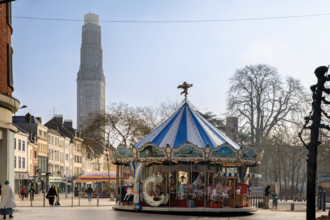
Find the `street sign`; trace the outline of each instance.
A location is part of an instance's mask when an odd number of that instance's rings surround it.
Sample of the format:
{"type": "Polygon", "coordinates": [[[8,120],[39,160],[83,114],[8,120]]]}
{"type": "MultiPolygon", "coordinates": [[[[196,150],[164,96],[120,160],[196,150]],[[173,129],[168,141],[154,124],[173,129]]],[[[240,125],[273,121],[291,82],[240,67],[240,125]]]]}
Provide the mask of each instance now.
{"type": "Polygon", "coordinates": [[[45,174],[48,176],[50,176],[53,175],[49,172],[45,174]]]}
{"type": "Polygon", "coordinates": [[[42,171],[41,176],[46,176],[46,174],[47,173],[43,172],[42,171]]]}

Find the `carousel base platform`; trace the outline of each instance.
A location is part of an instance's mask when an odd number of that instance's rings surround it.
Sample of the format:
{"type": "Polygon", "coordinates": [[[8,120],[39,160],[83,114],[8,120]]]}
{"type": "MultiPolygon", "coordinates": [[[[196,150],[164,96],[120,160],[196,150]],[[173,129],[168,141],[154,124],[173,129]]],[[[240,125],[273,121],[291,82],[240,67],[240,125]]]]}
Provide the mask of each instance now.
{"type": "Polygon", "coordinates": [[[135,207],[131,206],[127,206],[116,205],[112,208],[115,210],[126,211],[151,212],[155,213],[174,214],[206,214],[204,215],[211,214],[231,214],[231,213],[236,215],[253,213],[257,211],[257,209],[253,207],[233,208],[208,208],[198,207],[194,208],[172,207],[144,207],[143,206],[141,210],[136,210],[135,207]]]}

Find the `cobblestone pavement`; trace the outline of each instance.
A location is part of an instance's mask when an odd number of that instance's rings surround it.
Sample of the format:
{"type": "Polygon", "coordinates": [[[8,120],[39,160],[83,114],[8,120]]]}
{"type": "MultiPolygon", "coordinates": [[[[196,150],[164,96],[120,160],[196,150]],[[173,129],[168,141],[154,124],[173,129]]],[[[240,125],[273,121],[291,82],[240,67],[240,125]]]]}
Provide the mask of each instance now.
{"type": "MultiPolygon", "coordinates": [[[[46,198],[45,201],[45,207],[43,207],[44,195],[40,194],[35,196],[35,200],[32,202],[33,207],[30,207],[31,203],[29,199],[25,198],[23,202],[16,194],[16,201],[18,205],[14,214],[15,219],[33,219],[44,220],[57,218],[61,219],[82,220],[86,219],[129,220],[156,220],[180,219],[195,220],[207,220],[220,219],[241,220],[250,219],[256,220],[279,219],[283,220],[288,219],[293,220],[306,219],[306,202],[279,201],[278,209],[268,209],[270,210],[259,209],[251,215],[239,216],[228,216],[224,217],[214,216],[197,216],[193,215],[189,216],[185,215],[170,215],[147,213],[142,213],[118,211],[115,211],[111,208],[116,204],[108,198],[103,198],[99,199],[99,207],[97,207],[97,199],[93,198],[92,202],[88,202],[86,198],[73,197],[72,201],[72,194],[67,195],[63,194],[60,195],[60,200],[61,206],[57,207],[50,207],[46,198]],[[295,203],[295,211],[290,211],[291,203],[295,203]]],[[[326,215],[328,212],[317,212],[317,216],[326,215]]],[[[330,207],[329,202],[327,206],[329,212],[330,207]]]]}
{"type": "MultiPolygon", "coordinates": [[[[19,207],[15,210],[14,215],[14,219],[36,219],[40,220],[57,219],[84,220],[96,220],[100,220],[104,219],[109,220],[156,220],[154,219],[161,220],[175,219],[182,220],[180,219],[195,220],[211,220],[216,219],[227,220],[244,220],[248,219],[252,220],[272,220],[278,219],[283,220],[287,219],[292,220],[301,220],[306,219],[306,213],[301,211],[292,212],[288,211],[276,211],[260,209],[252,215],[244,216],[218,217],[220,216],[198,216],[176,215],[157,214],[147,213],[126,212],[122,211],[115,211],[110,207],[103,206],[101,207],[45,207],[19,207]]],[[[326,215],[326,212],[317,212],[317,216],[326,215]]]]}

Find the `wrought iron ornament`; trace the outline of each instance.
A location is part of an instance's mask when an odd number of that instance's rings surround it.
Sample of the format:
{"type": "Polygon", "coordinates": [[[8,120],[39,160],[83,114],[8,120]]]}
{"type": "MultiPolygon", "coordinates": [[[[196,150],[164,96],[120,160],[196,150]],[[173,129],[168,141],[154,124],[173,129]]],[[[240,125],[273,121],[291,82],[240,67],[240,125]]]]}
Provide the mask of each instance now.
{"type": "Polygon", "coordinates": [[[328,67],[324,66],[319,66],[314,72],[318,80],[316,85],[311,86],[312,96],[313,101],[312,104],[312,109],[309,116],[305,117],[305,123],[300,133],[299,132],[299,137],[303,144],[308,150],[307,169],[307,220],[315,220],[315,192],[316,184],[315,182],[316,178],[318,145],[320,145],[319,136],[320,129],[330,130],[330,126],[325,124],[321,123],[322,119],[322,115],[329,119],[330,117],[322,108],[322,104],[330,105],[330,102],[323,97],[323,92],[328,95],[330,94],[330,89],[325,87],[325,83],[330,80],[328,73],[328,67]],[[306,144],[302,137],[302,132],[307,129],[311,130],[310,131],[310,142],[306,144]]]}
{"type": "Polygon", "coordinates": [[[178,86],[177,88],[180,89],[180,88],[184,90],[181,92],[181,95],[184,94],[186,99],[188,94],[188,89],[194,85],[192,84],[187,84],[185,81],[183,84],[178,86]]]}

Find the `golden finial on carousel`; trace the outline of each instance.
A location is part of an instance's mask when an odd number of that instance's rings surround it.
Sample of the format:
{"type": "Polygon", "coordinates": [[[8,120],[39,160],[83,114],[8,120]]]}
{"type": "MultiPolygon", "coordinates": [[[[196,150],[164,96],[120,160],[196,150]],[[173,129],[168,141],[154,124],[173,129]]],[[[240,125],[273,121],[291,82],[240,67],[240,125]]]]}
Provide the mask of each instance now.
{"type": "Polygon", "coordinates": [[[183,84],[178,86],[177,88],[179,88],[180,90],[180,88],[184,90],[181,92],[181,96],[183,93],[185,96],[185,100],[187,98],[188,92],[188,88],[192,87],[194,85],[192,84],[187,84],[185,81],[183,84]]]}

